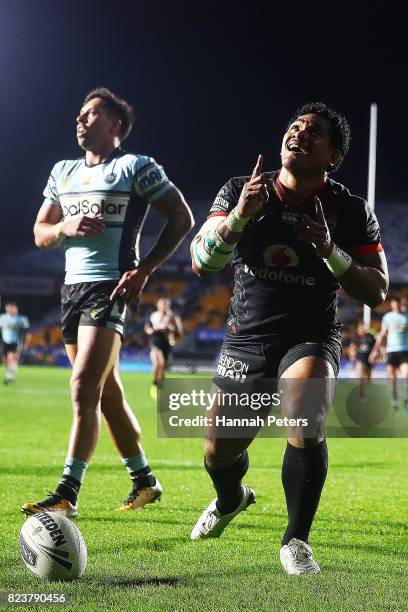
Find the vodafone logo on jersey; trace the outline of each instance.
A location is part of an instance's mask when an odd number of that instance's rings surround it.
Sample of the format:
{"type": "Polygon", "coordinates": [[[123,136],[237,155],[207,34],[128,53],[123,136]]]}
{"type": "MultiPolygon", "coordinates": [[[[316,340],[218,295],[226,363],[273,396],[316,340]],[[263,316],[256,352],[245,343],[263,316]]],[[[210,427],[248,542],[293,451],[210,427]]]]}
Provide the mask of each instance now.
{"type": "Polygon", "coordinates": [[[102,216],[105,221],[116,223],[122,223],[125,217],[129,199],[126,195],[108,195],[100,193],[90,193],[80,197],[77,195],[64,195],[60,196],[60,200],[64,219],[75,217],[80,215],[93,216],[102,216]]]}
{"type": "Polygon", "coordinates": [[[263,258],[265,267],[261,267],[244,265],[244,272],[254,277],[275,282],[295,285],[312,286],[316,284],[316,279],[312,276],[306,276],[303,274],[297,274],[285,269],[299,266],[299,257],[293,248],[282,244],[275,244],[267,247],[263,253],[263,258]],[[281,268],[279,271],[272,268],[281,268]]]}
{"type": "Polygon", "coordinates": [[[299,258],[296,252],[290,247],[286,245],[279,244],[275,244],[267,247],[263,253],[263,258],[265,266],[284,267],[294,267],[298,266],[299,262],[299,258]]]}

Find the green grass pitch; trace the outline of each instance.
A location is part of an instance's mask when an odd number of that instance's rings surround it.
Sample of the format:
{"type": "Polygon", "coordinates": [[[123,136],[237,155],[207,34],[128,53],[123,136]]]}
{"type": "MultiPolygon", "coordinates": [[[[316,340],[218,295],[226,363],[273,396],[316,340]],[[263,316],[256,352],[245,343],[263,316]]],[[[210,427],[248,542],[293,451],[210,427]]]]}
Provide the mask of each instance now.
{"type": "MultiPolygon", "coordinates": [[[[202,466],[202,441],[198,439],[157,439],[155,406],[148,396],[150,375],[122,374],[128,399],[143,427],[144,445],[150,463],[165,488],[162,501],[137,513],[116,513],[115,508],[127,495],[129,487],[128,477],[104,428],[80,496],[80,516],[76,521],[87,542],[89,558],[85,576],[75,583],[52,583],[40,581],[30,574],[21,561],[18,548],[18,536],[24,517],[18,510],[22,503],[43,498],[57,483],[65,456],[69,427],[71,419],[68,386],[69,370],[21,367],[15,386],[0,388],[0,592],[67,593],[69,610],[167,611],[288,610],[299,612],[321,610],[408,610],[408,439],[329,439],[330,465],[328,478],[310,540],[323,572],[317,576],[285,577],[279,561],[280,539],[286,523],[284,498],[280,480],[281,460],[285,442],[281,439],[258,439],[250,449],[251,468],[244,481],[255,488],[258,503],[238,517],[218,541],[189,542],[190,531],[201,511],[214,496],[210,482],[202,466]]],[[[43,605],[26,609],[51,609],[43,605]]]]}

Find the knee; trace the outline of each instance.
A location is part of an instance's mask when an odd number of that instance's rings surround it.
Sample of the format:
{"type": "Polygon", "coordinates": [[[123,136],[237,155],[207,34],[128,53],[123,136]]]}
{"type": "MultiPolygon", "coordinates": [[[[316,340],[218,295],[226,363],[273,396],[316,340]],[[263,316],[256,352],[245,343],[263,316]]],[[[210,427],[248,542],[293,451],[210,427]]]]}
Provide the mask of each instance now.
{"type": "Polygon", "coordinates": [[[206,440],[204,451],[205,462],[208,467],[213,469],[217,469],[229,466],[237,461],[242,453],[241,453],[225,444],[225,440],[218,440],[206,440]]]}
{"type": "Polygon", "coordinates": [[[97,381],[93,380],[92,377],[80,374],[71,378],[70,386],[71,394],[71,400],[79,412],[93,408],[97,409],[100,395],[100,386],[97,381]]]}

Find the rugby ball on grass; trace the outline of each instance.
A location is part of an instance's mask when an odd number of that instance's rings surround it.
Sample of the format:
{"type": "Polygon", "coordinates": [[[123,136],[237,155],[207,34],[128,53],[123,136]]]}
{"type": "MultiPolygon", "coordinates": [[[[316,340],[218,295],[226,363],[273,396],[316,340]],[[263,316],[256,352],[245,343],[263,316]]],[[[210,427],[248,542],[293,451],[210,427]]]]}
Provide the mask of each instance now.
{"type": "Polygon", "coordinates": [[[87,548],[81,532],[72,521],[53,512],[42,512],[33,515],[26,520],[21,529],[19,541],[21,555],[26,566],[33,574],[43,579],[68,581],[76,579],[83,575],[87,561],[87,548]]]}

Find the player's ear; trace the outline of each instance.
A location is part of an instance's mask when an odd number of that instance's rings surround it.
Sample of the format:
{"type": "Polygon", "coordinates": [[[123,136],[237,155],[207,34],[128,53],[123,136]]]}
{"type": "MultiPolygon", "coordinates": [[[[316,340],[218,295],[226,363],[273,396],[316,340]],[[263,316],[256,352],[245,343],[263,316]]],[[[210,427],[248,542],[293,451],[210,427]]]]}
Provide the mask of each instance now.
{"type": "Polygon", "coordinates": [[[342,158],[340,151],[336,150],[332,150],[330,157],[329,164],[329,169],[333,169],[341,158],[342,158]]]}

